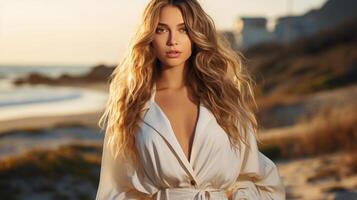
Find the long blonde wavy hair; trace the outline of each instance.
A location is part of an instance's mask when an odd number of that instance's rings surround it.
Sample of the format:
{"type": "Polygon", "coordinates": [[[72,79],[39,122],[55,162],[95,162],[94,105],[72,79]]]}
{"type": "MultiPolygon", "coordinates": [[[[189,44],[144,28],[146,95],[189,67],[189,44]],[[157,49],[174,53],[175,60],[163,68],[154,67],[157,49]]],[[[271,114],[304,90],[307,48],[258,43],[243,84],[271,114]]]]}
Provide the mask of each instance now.
{"type": "Polygon", "coordinates": [[[243,66],[243,56],[239,53],[233,51],[226,39],[217,33],[213,20],[205,12],[196,0],[151,0],[145,9],[144,14],[137,32],[131,42],[128,54],[115,69],[110,77],[109,98],[104,112],[99,121],[99,126],[104,129],[108,139],[107,143],[115,157],[121,155],[126,158],[134,158],[134,162],[138,161],[138,155],[135,145],[135,137],[141,121],[141,114],[144,110],[144,106],[151,96],[153,85],[157,77],[159,67],[158,60],[151,45],[159,20],[160,10],[167,5],[172,5],[178,7],[182,13],[189,36],[193,44],[193,51],[189,60],[190,64],[187,76],[187,84],[201,101],[214,115],[220,126],[224,129],[233,145],[240,148],[240,141],[247,145],[247,132],[252,130],[255,136],[258,124],[254,115],[249,105],[256,105],[252,85],[255,84],[243,66]]]}

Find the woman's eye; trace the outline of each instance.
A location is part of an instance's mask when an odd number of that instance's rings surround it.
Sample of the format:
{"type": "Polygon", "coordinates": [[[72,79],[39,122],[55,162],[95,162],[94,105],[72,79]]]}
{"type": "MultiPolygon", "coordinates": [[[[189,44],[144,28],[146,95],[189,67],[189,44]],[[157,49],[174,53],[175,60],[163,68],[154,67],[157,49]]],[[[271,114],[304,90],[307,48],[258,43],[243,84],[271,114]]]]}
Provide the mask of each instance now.
{"type": "Polygon", "coordinates": [[[165,31],[165,29],[161,28],[157,28],[156,31],[156,33],[160,33],[165,31]]]}
{"type": "MultiPolygon", "coordinates": [[[[167,32],[167,29],[163,28],[157,28],[156,30],[156,34],[157,33],[167,32]]],[[[187,31],[187,29],[185,28],[180,28],[179,31],[183,33],[186,33],[187,31]]]]}
{"type": "Polygon", "coordinates": [[[183,32],[187,32],[187,29],[185,28],[181,28],[180,31],[183,32]]]}

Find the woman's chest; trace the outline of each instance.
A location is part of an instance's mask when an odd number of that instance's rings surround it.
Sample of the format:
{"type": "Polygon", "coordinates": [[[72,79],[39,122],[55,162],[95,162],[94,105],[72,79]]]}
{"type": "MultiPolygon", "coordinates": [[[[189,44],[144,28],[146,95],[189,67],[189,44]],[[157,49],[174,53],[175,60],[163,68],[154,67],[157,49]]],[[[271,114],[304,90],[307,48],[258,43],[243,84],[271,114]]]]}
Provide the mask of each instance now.
{"type": "Polygon", "coordinates": [[[197,124],[197,128],[193,142],[192,147],[190,160],[188,160],[178,142],[171,131],[165,128],[158,130],[148,124],[143,123],[136,137],[136,144],[145,170],[151,179],[163,186],[185,187],[187,185],[179,185],[189,183],[193,180],[198,184],[205,187],[223,188],[228,186],[233,183],[238,174],[241,161],[238,152],[231,146],[227,135],[224,131],[218,124],[214,118],[205,124],[197,124]]]}
{"type": "Polygon", "coordinates": [[[190,155],[192,143],[195,135],[195,130],[196,124],[199,118],[199,102],[194,102],[188,97],[188,93],[184,89],[182,92],[166,94],[166,93],[162,94],[161,92],[158,92],[154,101],[154,106],[159,110],[163,117],[167,119],[168,125],[171,130],[174,134],[181,147],[184,152],[186,157],[190,160],[190,155]]]}

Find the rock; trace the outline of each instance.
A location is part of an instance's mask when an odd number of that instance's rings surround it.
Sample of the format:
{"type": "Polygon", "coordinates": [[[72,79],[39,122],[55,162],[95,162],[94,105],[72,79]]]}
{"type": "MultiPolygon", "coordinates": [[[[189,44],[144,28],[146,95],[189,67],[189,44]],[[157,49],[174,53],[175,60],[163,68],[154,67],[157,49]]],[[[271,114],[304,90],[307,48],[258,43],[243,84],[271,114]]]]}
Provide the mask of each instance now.
{"type": "Polygon", "coordinates": [[[38,84],[57,85],[76,84],[84,83],[101,82],[106,82],[113,71],[115,67],[116,66],[108,66],[101,64],[101,65],[94,66],[90,72],[84,75],[80,76],[74,76],[67,74],[63,74],[57,78],[53,78],[37,73],[32,73],[27,76],[27,77],[15,79],[13,82],[16,85],[29,84],[33,85],[38,84]]]}

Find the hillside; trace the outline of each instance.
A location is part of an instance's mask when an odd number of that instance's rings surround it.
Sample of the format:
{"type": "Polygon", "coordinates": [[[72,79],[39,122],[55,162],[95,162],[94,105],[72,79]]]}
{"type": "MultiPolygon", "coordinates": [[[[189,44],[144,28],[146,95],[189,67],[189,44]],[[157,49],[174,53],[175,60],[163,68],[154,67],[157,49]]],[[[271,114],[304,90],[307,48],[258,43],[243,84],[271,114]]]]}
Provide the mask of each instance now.
{"type": "Polygon", "coordinates": [[[250,71],[259,85],[262,95],[282,94],[296,96],[302,95],[324,90],[355,84],[357,80],[357,18],[338,25],[333,29],[327,30],[306,38],[299,39],[289,44],[265,43],[250,48],[243,52],[246,58],[246,61],[250,71]]]}

